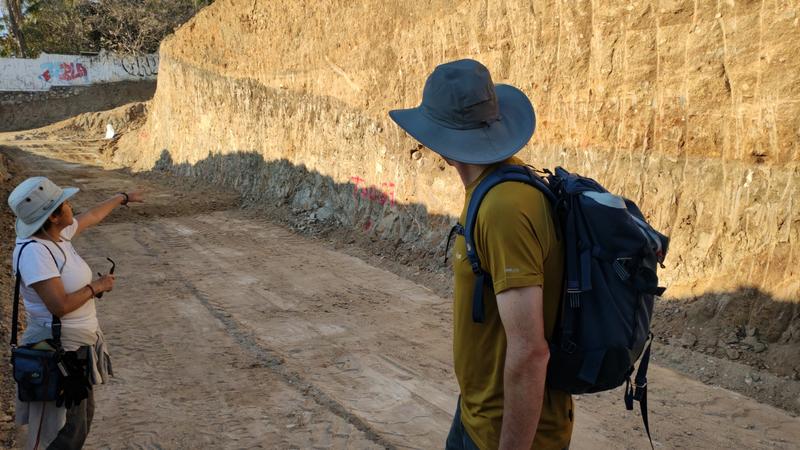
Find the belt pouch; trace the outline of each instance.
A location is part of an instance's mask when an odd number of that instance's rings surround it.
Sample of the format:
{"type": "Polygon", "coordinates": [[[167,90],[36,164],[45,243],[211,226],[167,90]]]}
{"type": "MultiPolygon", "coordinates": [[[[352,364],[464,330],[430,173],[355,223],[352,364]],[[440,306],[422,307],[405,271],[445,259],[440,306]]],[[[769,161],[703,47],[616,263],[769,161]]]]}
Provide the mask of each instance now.
{"type": "Polygon", "coordinates": [[[60,355],[58,351],[38,350],[27,347],[20,347],[12,350],[13,375],[18,387],[18,394],[19,400],[24,402],[39,401],[53,401],[57,399],[62,374],[59,366],[60,360],[60,355]]]}

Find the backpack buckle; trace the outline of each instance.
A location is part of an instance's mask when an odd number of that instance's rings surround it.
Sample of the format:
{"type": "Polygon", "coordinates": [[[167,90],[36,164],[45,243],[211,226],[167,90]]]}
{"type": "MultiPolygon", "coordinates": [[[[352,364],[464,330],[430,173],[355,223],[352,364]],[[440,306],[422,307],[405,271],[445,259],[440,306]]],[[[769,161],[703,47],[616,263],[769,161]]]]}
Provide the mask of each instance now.
{"type": "Polygon", "coordinates": [[[475,262],[471,262],[471,267],[474,274],[479,275],[482,273],[479,263],[475,262]]]}
{"type": "Polygon", "coordinates": [[[645,382],[641,385],[634,382],[632,384],[631,382],[633,389],[633,399],[637,401],[642,401],[646,392],[647,382],[645,382]]]}

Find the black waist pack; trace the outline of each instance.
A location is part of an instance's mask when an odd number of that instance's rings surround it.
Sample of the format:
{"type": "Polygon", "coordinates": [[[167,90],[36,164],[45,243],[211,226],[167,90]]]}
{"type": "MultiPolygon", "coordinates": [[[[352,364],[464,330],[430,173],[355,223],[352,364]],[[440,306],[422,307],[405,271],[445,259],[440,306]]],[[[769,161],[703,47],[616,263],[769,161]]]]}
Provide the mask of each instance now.
{"type": "Polygon", "coordinates": [[[54,350],[36,349],[27,346],[17,347],[17,340],[20,286],[21,280],[19,268],[19,263],[22,252],[27,245],[36,241],[27,241],[21,248],[18,254],[12,318],[11,343],[11,361],[13,368],[13,376],[18,386],[18,394],[19,400],[24,402],[37,401],[53,401],[60,398],[62,387],[62,378],[68,375],[61,361],[64,353],[60,342],[61,328],[61,322],[56,316],[52,316],[52,325],[53,339],[47,341],[54,350]]]}
{"type": "Polygon", "coordinates": [[[38,350],[27,347],[20,347],[12,350],[11,360],[13,367],[13,376],[18,386],[18,394],[19,400],[24,402],[37,401],[54,401],[58,399],[64,369],[61,363],[61,355],[59,351],[38,350]]]}

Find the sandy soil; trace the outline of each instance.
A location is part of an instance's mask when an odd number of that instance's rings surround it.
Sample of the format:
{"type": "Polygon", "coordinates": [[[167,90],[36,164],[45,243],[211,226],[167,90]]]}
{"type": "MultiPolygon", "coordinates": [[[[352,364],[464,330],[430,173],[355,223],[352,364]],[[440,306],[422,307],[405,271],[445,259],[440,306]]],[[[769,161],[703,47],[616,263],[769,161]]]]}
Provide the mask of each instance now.
{"type": "MultiPolygon", "coordinates": [[[[101,323],[110,342],[117,378],[97,390],[98,409],[88,448],[440,448],[455,405],[456,387],[450,364],[450,302],[430,289],[336,249],[337,243],[311,239],[255,218],[237,208],[234,195],[153,176],[136,176],[101,168],[104,162],[92,144],[33,139],[11,142],[27,151],[1,148],[20,170],[35,172],[83,189],[75,201],[78,211],[114,192],[142,184],[149,192],[149,203],[116,211],[109,221],[75,241],[77,249],[96,270],[104,270],[106,255],[118,260],[118,286],[98,304],[101,323]]],[[[796,448],[800,438],[800,421],[786,412],[724,389],[706,385],[657,365],[651,369],[651,423],[657,448],[796,448]]],[[[621,390],[577,398],[577,422],[572,449],[645,448],[647,443],[638,414],[624,411],[621,390]]]]}

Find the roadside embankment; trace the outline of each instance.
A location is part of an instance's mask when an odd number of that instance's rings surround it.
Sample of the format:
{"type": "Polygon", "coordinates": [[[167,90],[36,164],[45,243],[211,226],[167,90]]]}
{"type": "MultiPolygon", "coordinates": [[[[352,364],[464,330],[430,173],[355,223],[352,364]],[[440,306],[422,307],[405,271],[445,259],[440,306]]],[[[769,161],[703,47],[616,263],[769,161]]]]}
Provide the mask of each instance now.
{"type": "MultiPolygon", "coordinates": [[[[204,438],[203,434],[168,423],[186,409],[186,398],[201,399],[205,430],[233,429],[233,439],[274,427],[274,435],[299,440],[306,425],[346,439],[351,427],[318,408],[330,402],[308,397],[294,374],[303,374],[330,392],[356,403],[394,395],[386,386],[413,385],[412,401],[429,402],[431,390],[415,381],[451,382],[447,331],[449,275],[443,263],[445,237],[463,204],[461,181],[440,157],[417,145],[388,119],[387,110],[417,105],[426,75],[442,61],[467,57],[479,59],[491,69],[496,82],[514,84],[531,96],[538,113],[538,132],[520,156],[540,168],[562,166],[597,179],[610,189],[635,200],[655,227],[672,237],[671,251],[661,275],[669,290],[656,309],[654,360],[710,384],[720,385],[798,414],[800,408],[800,270],[795,263],[800,246],[800,6],[765,2],[632,2],[410,1],[395,5],[374,0],[282,3],[259,0],[217,0],[162,45],[157,91],[151,103],[123,106],[107,114],[87,113],[44,129],[5,134],[0,156],[0,194],[5,195],[24,176],[48,173],[82,184],[84,206],[114,191],[154,179],[152,202],[114,214],[92,251],[99,262],[107,251],[126,256],[131,307],[118,298],[107,316],[118,339],[123,375],[108,400],[124,407],[100,409],[97,442],[171,442],[165,436],[204,438]],[[184,355],[176,377],[172,357],[138,366],[142,350],[155,340],[172,349],[181,348],[185,323],[206,324],[219,338],[213,352],[229,355],[209,370],[207,347],[184,355]],[[413,305],[418,314],[399,313],[413,286],[377,273],[368,265],[390,269],[441,294],[436,307],[413,305]],[[279,220],[364,260],[333,257],[287,232],[244,217],[253,214],[279,220]],[[253,395],[233,398],[208,378],[259,379],[253,395]],[[130,437],[132,420],[164,424],[161,437],[130,437]],[[256,341],[285,355],[288,369],[276,369],[256,341]],[[100,140],[106,123],[118,121],[122,136],[107,143],[100,140]],[[166,311],[168,326],[130,318],[131,312],[152,318],[153,311],[166,311]],[[159,384],[165,395],[153,397],[151,381],[168,378],[183,385],[159,384]],[[207,183],[234,189],[240,197],[214,195],[207,183]],[[419,360],[420,349],[436,348],[435,365],[419,360]],[[255,404],[221,410],[214,405],[256,399],[255,404]],[[301,402],[319,421],[294,416],[301,402]],[[231,349],[244,336],[252,357],[231,349]],[[141,175],[99,170],[109,160],[108,168],[128,167],[141,175]],[[266,417],[278,417],[254,432],[251,424],[266,417]],[[249,208],[243,215],[222,213],[241,204],[249,208]],[[13,153],[21,159],[6,168],[4,156],[13,153]],[[369,396],[354,380],[380,392],[369,396]],[[364,353],[361,359],[348,357],[354,347],[364,353]],[[379,278],[389,287],[376,295],[379,278]],[[168,399],[150,405],[141,398],[168,399]],[[243,429],[230,426],[235,415],[243,429]]],[[[653,375],[653,418],[673,444],[706,442],[708,447],[791,445],[791,421],[742,399],[719,401],[721,393],[656,370],[653,375]],[[726,431],[725,424],[744,430],[743,435],[726,431]]],[[[150,97],[153,86],[139,86],[108,105],[116,94],[82,87],[63,98],[13,95],[0,104],[0,124],[25,128],[150,97]],[[75,99],[96,109],[71,110],[75,99]]],[[[608,427],[610,395],[581,403],[591,442],[623,443],[634,435],[620,425],[608,427]]],[[[0,380],[0,446],[11,443],[13,386],[7,364],[0,380]]],[[[9,255],[13,238],[13,217],[2,215],[4,253],[9,255]]],[[[9,259],[0,274],[0,287],[11,293],[9,259]]],[[[406,407],[397,416],[413,434],[414,428],[406,407]]],[[[352,408],[366,418],[387,408],[352,408]]],[[[0,338],[7,339],[8,326],[0,324],[0,338]]],[[[433,398],[453,400],[453,392],[433,398]]],[[[7,325],[9,308],[0,306],[7,325]]],[[[630,424],[631,415],[613,423],[630,424]]]]}
{"type": "Polygon", "coordinates": [[[539,167],[563,166],[599,180],[610,189],[636,201],[653,225],[673,238],[663,277],[669,300],[659,316],[657,330],[670,342],[724,358],[739,359],[791,377],[800,371],[800,268],[790,263],[800,252],[800,208],[795,204],[800,183],[800,66],[798,8],[757,3],[672,5],[657,9],[645,1],[616,5],[587,2],[509,2],[499,5],[483,2],[412,2],[388,6],[377,0],[356,5],[341,1],[297,5],[220,0],[197,16],[162,45],[158,87],[145,126],[122,137],[114,154],[115,161],[138,170],[160,169],[236,188],[249,206],[286,208],[294,221],[322,223],[379,243],[385,254],[430,269],[441,267],[444,239],[464,200],[459,180],[440,157],[420,147],[387,119],[388,109],[417,105],[426,75],[439,62],[464,57],[478,58],[492,70],[496,82],[515,84],[531,96],[539,115],[537,134],[520,156],[539,167]]]}
{"type": "Polygon", "coordinates": [[[89,86],[55,87],[47,91],[36,92],[0,91],[0,132],[24,130],[46,126],[72,117],[82,113],[105,111],[131,102],[151,100],[156,88],[156,81],[135,81],[93,85],[89,86]]]}
{"type": "MultiPolygon", "coordinates": [[[[3,294],[3,299],[0,303],[0,356],[4,362],[10,360],[10,351],[6,343],[10,342],[13,290],[13,281],[11,263],[11,255],[14,245],[14,219],[12,214],[8,213],[0,215],[0,253],[7,256],[0,261],[0,290],[3,294]]],[[[11,448],[14,443],[14,399],[16,391],[10,364],[3,364],[0,373],[0,448],[11,448]]],[[[0,150],[0,196],[4,203],[15,186],[21,179],[15,166],[7,157],[4,152],[0,150]]],[[[21,320],[24,325],[24,305],[20,305],[21,320]]]]}

